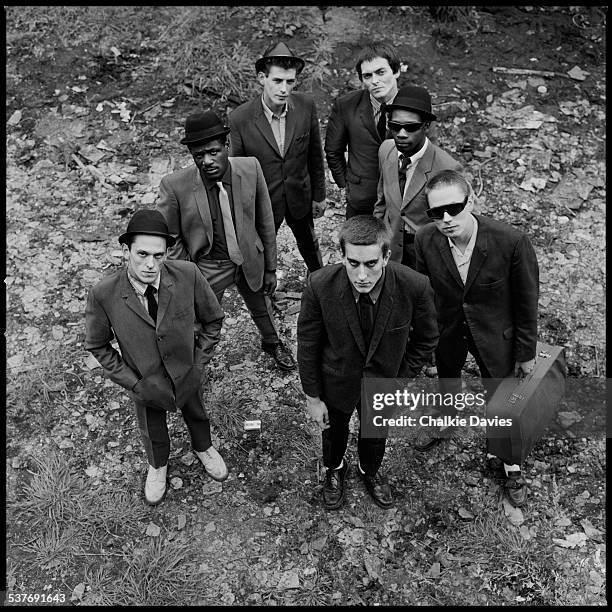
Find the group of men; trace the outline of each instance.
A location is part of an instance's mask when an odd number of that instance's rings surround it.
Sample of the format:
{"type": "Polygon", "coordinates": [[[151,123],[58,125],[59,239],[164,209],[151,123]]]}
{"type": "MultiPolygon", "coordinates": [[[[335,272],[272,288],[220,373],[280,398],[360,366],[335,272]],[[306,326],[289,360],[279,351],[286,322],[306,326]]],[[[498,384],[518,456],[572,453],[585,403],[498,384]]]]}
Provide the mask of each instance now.
{"type": "MultiPolygon", "coordinates": [[[[170,444],[165,412],[181,409],[196,453],[210,477],[223,481],[229,473],[222,457],[211,444],[210,423],[202,400],[208,384],[207,364],[220,337],[223,315],[220,305],[226,288],[235,285],[259,331],[263,349],[283,372],[297,368],[293,354],[279,337],[271,302],[277,283],[277,233],[284,219],[290,228],[308,270],[298,321],[297,360],[309,416],[321,426],[326,475],[322,493],[325,508],[338,509],[345,498],[349,420],[356,409],[361,416],[360,390],[362,377],[414,378],[435,354],[439,377],[456,392],[468,351],[475,356],[484,382],[533,369],[537,331],[538,265],[529,239],[506,224],[472,213],[475,197],[457,161],[431,142],[426,134],[435,118],[429,93],[420,86],[397,87],[401,64],[394,50],[384,45],[367,46],[357,56],[356,71],[365,88],[338,98],[332,108],[323,149],[313,97],[292,91],[305,64],[282,42],[269,48],[254,66],[263,94],[232,111],[228,126],[211,110],[187,116],[182,144],[187,145],[195,164],[162,178],[158,210],[138,210],[120,239],[127,267],[102,280],[89,293],[86,315],[86,345],[113,381],[130,391],[149,464],[144,490],[146,501],[153,506],[164,500],[170,444]],[[313,221],[322,215],[326,207],[324,153],[335,183],[346,190],[346,220],[338,235],[343,262],[324,267],[313,221]],[[116,338],[120,352],[110,344],[116,338]]],[[[357,469],[376,504],[386,509],[393,504],[392,492],[381,468],[387,439],[359,435],[357,469]]],[[[505,493],[513,505],[524,505],[527,490],[519,468],[491,455],[487,466],[505,482],[505,493]]],[[[424,453],[443,440],[444,432],[422,428],[414,444],[424,453]]]]}

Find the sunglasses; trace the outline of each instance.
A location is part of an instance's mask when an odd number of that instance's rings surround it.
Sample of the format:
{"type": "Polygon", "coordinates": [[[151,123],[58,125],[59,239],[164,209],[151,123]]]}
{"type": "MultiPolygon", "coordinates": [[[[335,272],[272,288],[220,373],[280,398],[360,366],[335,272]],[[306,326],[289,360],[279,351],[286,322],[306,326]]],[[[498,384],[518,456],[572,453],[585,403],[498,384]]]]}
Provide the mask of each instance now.
{"type": "Polygon", "coordinates": [[[457,215],[462,211],[463,211],[468,201],[469,195],[466,195],[465,199],[461,202],[449,204],[433,208],[434,209],[430,208],[425,211],[430,219],[442,220],[446,212],[453,217],[457,215]]]}
{"type": "Polygon", "coordinates": [[[389,120],[388,125],[389,129],[394,132],[400,132],[403,128],[406,132],[411,133],[419,131],[425,124],[427,122],[423,122],[413,123],[415,122],[407,123],[402,123],[395,121],[389,120]]]}

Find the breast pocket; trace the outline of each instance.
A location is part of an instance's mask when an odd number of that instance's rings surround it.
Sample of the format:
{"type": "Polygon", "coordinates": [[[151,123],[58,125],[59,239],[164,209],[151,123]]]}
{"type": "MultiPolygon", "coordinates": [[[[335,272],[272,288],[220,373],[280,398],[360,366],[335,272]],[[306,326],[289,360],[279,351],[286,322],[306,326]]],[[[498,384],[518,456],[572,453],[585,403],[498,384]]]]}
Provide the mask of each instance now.
{"type": "Polygon", "coordinates": [[[477,283],[474,285],[480,289],[488,290],[500,288],[505,281],[506,280],[502,278],[494,281],[483,283],[477,283]]]}

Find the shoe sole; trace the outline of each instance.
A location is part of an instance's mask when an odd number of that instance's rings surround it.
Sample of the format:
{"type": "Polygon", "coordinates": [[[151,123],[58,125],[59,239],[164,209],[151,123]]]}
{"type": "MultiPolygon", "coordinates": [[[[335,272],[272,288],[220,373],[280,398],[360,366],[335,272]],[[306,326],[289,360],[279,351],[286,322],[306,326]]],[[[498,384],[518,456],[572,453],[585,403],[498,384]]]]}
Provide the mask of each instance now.
{"type": "Polygon", "coordinates": [[[441,443],[442,439],[434,439],[428,444],[423,446],[419,446],[415,445],[414,448],[419,452],[426,452],[432,449],[436,446],[441,443]]]}
{"type": "Polygon", "coordinates": [[[150,501],[146,496],[146,494],[144,494],[145,503],[150,506],[154,507],[162,503],[166,497],[168,489],[167,485],[162,496],[158,501],[150,501]]]}
{"type": "Polygon", "coordinates": [[[324,507],[327,510],[335,510],[341,507],[344,503],[346,497],[346,493],[344,490],[341,498],[336,504],[332,505],[327,504],[323,499],[323,503],[324,507]]]}
{"type": "Polygon", "coordinates": [[[205,470],[206,474],[212,479],[216,481],[217,482],[223,482],[227,479],[229,475],[229,471],[226,473],[224,477],[220,478],[218,478],[214,476],[207,471],[205,470]]]}

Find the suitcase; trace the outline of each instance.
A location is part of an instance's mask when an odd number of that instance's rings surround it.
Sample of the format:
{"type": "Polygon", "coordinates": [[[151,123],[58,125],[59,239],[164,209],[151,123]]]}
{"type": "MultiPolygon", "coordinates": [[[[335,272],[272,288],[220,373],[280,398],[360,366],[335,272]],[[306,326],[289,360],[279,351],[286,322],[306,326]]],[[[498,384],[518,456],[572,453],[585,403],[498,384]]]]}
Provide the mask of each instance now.
{"type": "Polygon", "coordinates": [[[536,352],[536,363],[533,371],[522,379],[512,378],[503,379],[486,406],[486,418],[512,419],[512,426],[487,426],[488,452],[500,457],[505,463],[521,465],[533,447],[543,435],[557,413],[559,403],[565,392],[566,362],[563,348],[538,342],[536,352]]]}

